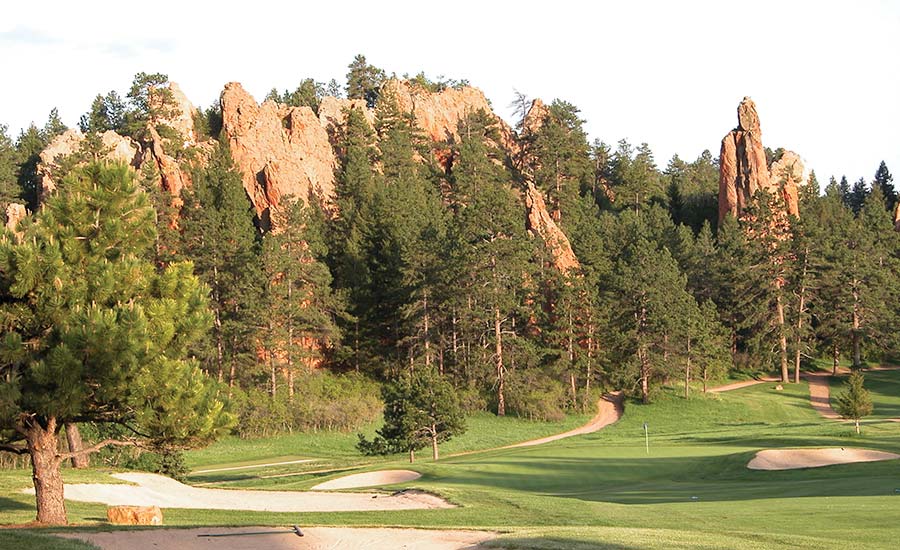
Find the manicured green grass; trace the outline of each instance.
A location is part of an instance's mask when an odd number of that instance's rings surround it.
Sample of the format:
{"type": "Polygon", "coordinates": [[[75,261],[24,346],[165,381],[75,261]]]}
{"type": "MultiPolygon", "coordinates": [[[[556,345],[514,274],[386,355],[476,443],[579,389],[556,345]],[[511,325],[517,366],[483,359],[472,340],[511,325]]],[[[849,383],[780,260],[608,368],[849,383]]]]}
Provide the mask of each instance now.
{"type": "MultiPolygon", "coordinates": [[[[360,455],[356,448],[357,438],[356,433],[325,432],[288,434],[266,439],[242,439],[231,437],[219,441],[207,448],[186,453],[186,463],[193,471],[214,469],[219,471],[193,474],[188,478],[192,483],[213,484],[219,487],[305,488],[349,468],[397,462],[406,457],[368,457],[360,455]],[[310,462],[278,465],[259,468],[260,464],[291,462],[302,459],[314,459],[310,462]],[[220,470],[223,468],[241,468],[236,470],[220,470]]],[[[467,417],[467,432],[439,446],[443,456],[493,448],[567,431],[586,423],[592,415],[569,415],[561,422],[534,422],[512,417],[497,417],[492,414],[481,413],[467,417]]],[[[418,453],[418,463],[431,461],[430,448],[418,453]]],[[[377,426],[373,424],[361,431],[368,437],[373,436],[377,426]]]]}
{"type": "MultiPolygon", "coordinates": [[[[599,432],[535,447],[492,451],[449,457],[435,463],[425,459],[414,466],[424,477],[409,485],[436,492],[460,506],[455,509],[390,512],[276,514],[259,512],[165,509],[167,525],[383,525],[440,528],[482,528],[508,532],[488,546],[507,549],[592,548],[734,548],[738,549],[801,548],[895,548],[900,532],[900,461],[774,472],[747,470],[746,465],[756,451],[766,448],[835,446],[853,446],[900,452],[900,423],[872,422],[858,438],[848,424],[821,419],[809,405],[807,384],[787,384],[781,392],[768,383],[718,395],[694,395],[688,401],[678,397],[678,389],[662,393],[651,406],[628,402],[622,421],[599,432]],[[643,424],[648,423],[651,452],[645,450],[643,424]]],[[[887,410],[898,402],[899,371],[884,371],[866,374],[876,405],[882,402],[887,410]]],[[[313,477],[245,480],[247,486],[272,488],[309,487],[313,477]]],[[[29,496],[0,502],[0,522],[31,520],[34,512],[10,512],[9,507],[31,505],[29,496]]],[[[92,521],[103,509],[97,505],[70,503],[70,520],[77,522],[92,521]]],[[[489,418],[484,425],[471,424],[471,434],[500,429],[489,418]]],[[[396,457],[376,464],[380,468],[410,466],[396,457]]],[[[257,459],[247,447],[229,455],[247,461],[257,459]]],[[[269,456],[297,456],[265,449],[269,456]]],[[[19,475],[18,483],[28,485],[27,476],[19,475]]],[[[0,474],[0,489],[10,483],[0,474]]]]}

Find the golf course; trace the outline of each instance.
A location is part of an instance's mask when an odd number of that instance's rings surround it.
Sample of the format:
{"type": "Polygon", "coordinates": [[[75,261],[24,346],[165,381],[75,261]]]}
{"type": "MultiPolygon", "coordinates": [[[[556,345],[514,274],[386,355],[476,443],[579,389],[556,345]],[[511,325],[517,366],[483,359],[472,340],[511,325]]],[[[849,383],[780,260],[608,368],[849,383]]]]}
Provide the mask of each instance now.
{"type": "MultiPolygon", "coordinates": [[[[864,420],[860,437],[849,423],[825,418],[811,406],[808,383],[786,384],[778,391],[775,382],[764,382],[721,393],[694,393],[686,400],[674,390],[665,390],[649,405],[626,401],[621,420],[594,432],[525,447],[500,448],[516,442],[565,431],[590,421],[590,415],[568,417],[563,423],[537,423],[486,416],[471,418],[468,433],[443,445],[441,461],[419,460],[412,464],[400,456],[374,459],[357,454],[354,434],[297,434],[262,440],[226,439],[186,456],[192,472],[185,481],[197,490],[307,491],[320,484],[352,474],[401,469],[422,474],[417,480],[383,486],[341,490],[352,495],[364,491],[369,501],[387,500],[406,489],[447,503],[437,508],[314,512],[282,512],[164,507],[165,526],[189,528],[192,540],[205,527],[377,527],[416,528],[422,533],[471,530],[488,534],[476,539],[482,548],[531,549],[556,548],[892,548],[900,533],[900,463],[893,460],[774,471],[748,469],[748,464],[760,450],[848,448],[900,453],[900,424],[891,420],[900,414],[900,371],[884,370],[866,374],[876,412],[864,420]]],[[[105,504],[67,501],[72,528],[61,530],[0,529],[1,546],[12,548],[91,548],[79,540],[48,539],[50,532],[87,537],[112,529],[105,520],[105,504]]],[[[0,522],[19,525],[33,520],[33,496],[22,493],[32,484],[27,469],[0,473],[0,522]]],[[[64,470],[66,485],[128,482],[102,469],[64,470]]],[[[263,538],[298,545],[313,539],[263,538]]],[[[137,533],[116,530],[118,545],[137,533]]],[[[835,394],[843,376],[830,380],[835,394]]],[[[466,541],[457,546],[416,546],[412,547],[473,547],[466,541]]]]}

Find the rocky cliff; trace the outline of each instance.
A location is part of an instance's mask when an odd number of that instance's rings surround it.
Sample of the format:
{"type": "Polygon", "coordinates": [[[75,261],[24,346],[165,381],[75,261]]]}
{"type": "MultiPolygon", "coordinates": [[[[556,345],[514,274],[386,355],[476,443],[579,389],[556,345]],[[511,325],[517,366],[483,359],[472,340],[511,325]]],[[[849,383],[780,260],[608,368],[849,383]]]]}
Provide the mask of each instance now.
{"type": "Polygon", "coordinates": [[[290,195],[305,201],[311,197],[330,202],[334,192],[334,172],[337,164],[333,148],[328,135],[319,118],[309,107],[291,107],[268,100],[260,105],[238,82],[227,83],[221,95],[224,138],[228,140],[233,159],[243,175],[244,186],[258,214],[264,220],[272,207],[276,208],[283,198],[290,195]]]}
{"type": "Polygon", "coordinates": [[[391,79],[384,84],[382,94],[393,96],[402,111],[412,113],[420,129],[435,143],[444,143],[459,142],[458,123],[471,113],[482,110],[494,117],[501,135],[501,144],[508,150],[512,147],[514,140],[512,130],[509,125],[494,113],[490,104],[480,89],[468,86],[444,89],[438,92],[431,92],[421,87],[406,81],[391,79]]]}
{"type": "MultiPolygon", "coordinates": [[[[760,123],[755,104],[749,97],[745,97],[738,108],[738,127],[727,134],[722,140],[720,161],[719,221],[729,214],[739,217],[751,201],[756,192],[761,189],[773,194],[780,194],[785,203],[787,214],[798,215],[798,182],[789,177],[797,167],[797,163],[789,164],[792,158],[785,154],[783,164],[776,167],[776,178],[771,177],[762,140],[760,123]]],[[[798,162],[800,158],[791,152],[798,162]]],[[[800,173],[804,170],[800,162],[800,173]]]]}
{"type": "MultiPolygon", "coordinates": [[[[307,107],[293,107],[267,100],[260,104],[237,82],[225,84],[220,97],[223,127],[222,139],[227,139],[235,165],[242,174],[243,184],[257,213],[265,225],[271,213],[287,195],[306,201],[312,197],[327,205],[334,198],[337,141],[340,127],[345,123],[344,109],[359,108],[374,127],[374,111],[365,107],[364,101],[327,97],[321,100],[317,114],[307,107]]],[[[459,140],[458,125],[468,113],[483,110],[494,118],[500,133],[500,144],[514,159],[520,151],[519,140],[509,125],[493,112],[487,99],[479,89],[467,86],[433,92],[409,82],[392,79],[385,83],[382,93],[395,98],[401,110],[411,113],[419,127],[435,143],[434,152],[447,169],[450,165],[450,144],[459,140]]],[[[160,186],[177,198],[185,187],[191,185],[190,174],[175,157],[166,152],[177,148],[197,147],[208,150],[215,142],[198,142],[193,123],[194,107],[175,82],[169,85],[173,102],[167,107],[171,112],[164,122],[182,135],[183,143],[169,143],[153,128],[148,127],[141,143],[109,131],[101,136],[105,158],[125,162],[138,169],[143,163],[150,162],[158,169],[160,186]]],[[[566,271],[578,265],[568,239],[550,216],[540,192],[529,184],[524,191],[525,217],[528,228],[545,241],[559,270],[566,271]]],[[[52,191],[56,186],[55,174],[62,159],[79,151],[86,138],[77,130],[69,130],[54,140],[41,155],[42,194],[52,191]]],[[[536,132],[549,109],[539,100],[535,100],[525,120],[525,132],[536,132]]]]}
{"type": "Polygon", "coordinates": [[[552,256],[553,265],[562,273],[566,273],[580,266],[579,262],[572,249],[568,238],[555,222],[547,208],[542,193],[530,182],[526,182],[525,196],[526,218],[526,225],[529,231],[541,238],[552,256]]]}
{"type": "MultiPolygon", "coordinates": [[[[141,144],[129,137],[124,137],[111,130],[99,135],[101,159],[125,163],[137,169],[145,162],[153,162],[159,174],[159,186],[178,198],[184,187],[190,185],[190,175],[175,158],[166,152],[163,139],[155,128],[148,125],[141,144]]],[[[55,189],[57,184],[57,174],[62,163],[81,157],[88,158],[96,153],[84,150],[86,136],[77,129],[69,129],[53,139],[41,154],[38,169],[41,185],[39,192],[39,201],[55,189]]],[[[168,118],[160,121],[178,132],[183,142],[171,144],[171,148],[182,149],[196,144],[193,119],[194,107],[176,83],[169,83],[172,101],[168,118]]]]}
{"type": "MultiPolygon", "coordinates": [[[[58,181],[56,176],[64,160],[82,152],[82,147],[86,138],[78,129],[69,129],[54,138],[40,154],[40,162],[38,166],[38,173],[40,181],[39,200],[43,201],[46,196],[56,189],[58,181]]],[[[123,162],[136,168],[140,165],[141,157],[141,147],[131,138],[123,137],[112,131],[107,131],[99,136],[103,153],[103,158],[112,161],[123,162]]]]}

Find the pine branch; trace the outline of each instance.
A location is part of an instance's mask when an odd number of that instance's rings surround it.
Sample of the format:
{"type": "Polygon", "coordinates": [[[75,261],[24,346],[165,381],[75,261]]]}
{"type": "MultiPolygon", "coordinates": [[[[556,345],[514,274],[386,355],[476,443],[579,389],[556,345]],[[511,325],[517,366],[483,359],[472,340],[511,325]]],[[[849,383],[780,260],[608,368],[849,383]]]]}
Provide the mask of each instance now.
{"type": "Polygon", "coordinates": [[[28,454],[28,450],[27,447],[23,446],[7,444],[0,444],[0,451],[10,452],[14,454],[21,455],[28,454]]]}
{"type": "Polygon", "coordinates": [[[78,451],[65,453],[60,453],[56,455],[59,460],[65,460],[90,454],[98,451],[108,446],[138,446],[138,442],[131,440],[124,440],[106,439],[90,447],[84,448],[78,451]]]}

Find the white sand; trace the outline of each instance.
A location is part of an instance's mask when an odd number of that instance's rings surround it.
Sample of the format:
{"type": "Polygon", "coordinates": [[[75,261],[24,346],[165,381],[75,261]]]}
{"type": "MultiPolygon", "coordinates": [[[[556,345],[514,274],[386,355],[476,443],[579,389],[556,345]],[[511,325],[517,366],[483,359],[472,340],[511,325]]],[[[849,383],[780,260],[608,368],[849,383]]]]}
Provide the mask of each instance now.
{"type": "Polygon", "coordinates": [[[825,448],[821,449],[772,449],[759,451],[747,465],[748,469],[759,470],[783,470],[829,466],[829,465],[890,460],[900,458],[898,454],[880,451],[852,448],[825,448]]]}
{"type": "Polygon", "coordinates": [[[409,482],[420,478],[421,474],[417,472],[409,470],[386,470],[354,474],[334,479],[324,482],[312,487],[313,491],[322,490],[330,490],[345,489],[375,486],[409,482]]]}
{"type": "MultiPolygon", "coordinates": [[[[112,476],[137,485],[113,484],[66,484],[65,489],[65,499],[86,502],[97,502],[109,505],[122,505],[157,506],[164,508],[217,509],[280,512],[317,512],[362,511],[452,508],[451,504],[439,497],[419,491],[409,491],[395,495],[371,493],[346,493],[213,489],[192,487],[161,475],[142,473],[122,473],[112,476]]],[[[34,488],[25,491],[33,494],[34,488]]]]}
{"type": "Polygon", "coordinates": [[[215,548],[226,548],[230,550],[298,550],[305,549],[354,550],[361,548],[381,549],[434,550],[453,550],[472,549],[478,544],[496,537],[496,533],[480,531],[453,531],[377,528],[305,528],[301,527],[304,537],[298,537],[287,528],[267,527],[176,529],[157,529],[92,533],[70,533],[59,535],[67,538],[84,540],[106,550],[141,550],[148,549],[209,550],[215,548]],[[257,531],[277,531],[283,529],[286,534],[274,534],[226,537],[198,537],[199,534],[243,533],[257,531]]]}

